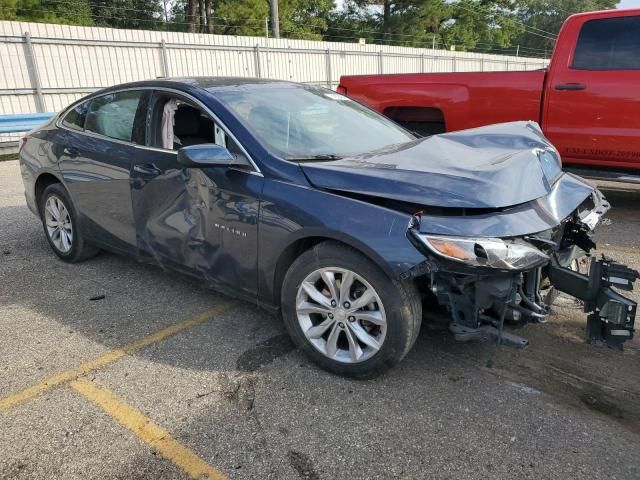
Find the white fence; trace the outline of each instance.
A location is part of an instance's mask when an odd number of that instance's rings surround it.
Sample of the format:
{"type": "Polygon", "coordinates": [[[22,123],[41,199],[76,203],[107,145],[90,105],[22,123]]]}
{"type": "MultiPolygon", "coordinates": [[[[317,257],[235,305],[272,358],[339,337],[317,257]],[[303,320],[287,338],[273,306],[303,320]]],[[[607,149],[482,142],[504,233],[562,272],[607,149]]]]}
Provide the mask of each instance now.
{"type": "Polygon", "coordinates": [[[116,29],[0,21],[0,114],[47,112],[58,111],[77,98],[97,89],[119,83],[165,76],[234,76],[271,78],[319,84],[335,88],[341,75],[356,74],[475,71],[518,70],[540,69],[548,63],[542,59],[377,45],[297,40],[116,29]]]}

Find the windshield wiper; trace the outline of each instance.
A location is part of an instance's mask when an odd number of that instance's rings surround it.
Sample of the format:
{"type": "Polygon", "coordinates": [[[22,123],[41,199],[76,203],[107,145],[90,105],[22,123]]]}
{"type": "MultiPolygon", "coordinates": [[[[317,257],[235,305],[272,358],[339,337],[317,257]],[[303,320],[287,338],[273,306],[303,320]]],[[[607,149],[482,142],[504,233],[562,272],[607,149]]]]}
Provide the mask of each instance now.
{"type": "Polygon", "coordinates": [[[292,158],[288,158],[288,160],[293,161],[301,162],[312,161],[326,161],[339,160],[343,158],[343,157],[337,155],[331,154],[322,154],[318,155],[306,157],[292,158]]]}

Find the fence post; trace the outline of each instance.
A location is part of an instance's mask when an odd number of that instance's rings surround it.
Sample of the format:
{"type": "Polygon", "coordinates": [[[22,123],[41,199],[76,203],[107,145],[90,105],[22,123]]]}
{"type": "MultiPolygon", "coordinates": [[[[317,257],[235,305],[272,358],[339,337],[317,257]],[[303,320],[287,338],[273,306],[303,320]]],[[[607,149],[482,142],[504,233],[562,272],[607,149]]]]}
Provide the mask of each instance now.
{"type": "Polygon", "coordinates": [[[424,73],[425,73],[425,55],[423,52],[421,55],[421,72],[424,73]]]}
{"type": "Polygon", "coordinates": [[[457,70],[456,57],[454,56],[450,58],[452,58],[452,66],[453,72],[456,72],[457,70]]]}
{"type": "Polygon", "coordinates": [[[24,50],[27,67],[32,87],[36,93],[36,108],[39,113],[45,112],[45,103],[40,79],[33,47],[30,34],[28,31],[23,34],[24,44],[24,50]]]}
{"type": "Polygon", "coordinates": [[[509,71],[510,69],[510,63],[508,57],[506,60],[506,71],[509,71]]]}
{"type": "Polygon", "coordinates": [[[383,74],[384,69],[383,68],[383,52],[381,49],[378,53],[378,61],[379,65],[378,66],[379,74],[383,74]]]}
{"type": "Polygon", "coordinates": [[[166,44],[164,39],[163,38],[160,44],[161,51],[162,73],[164,77],[168,77],[170,76],[168,63],[167,52],[166,44]]]}
{"type": "Polygon", "coordinates": [[[331,58],[331,53],[329,49],[326,49],[325,53],[326,69],[326,78],[327,86],[330,90],[332,87],[332,79],[331,58]]]}
{"type": "Polygon", "coordinates": [[[256,44],[254,48],[255,67],[256,75],[259,78],[263,77],[262,76],[261,70],[260,53],[260,49],[258,44],[256,44]]]}
{"type": "Polygon", "coordinates": [[[483,56],[481,59],[481,72],[484,72],[485,70],[485,59],[483,56]]]}

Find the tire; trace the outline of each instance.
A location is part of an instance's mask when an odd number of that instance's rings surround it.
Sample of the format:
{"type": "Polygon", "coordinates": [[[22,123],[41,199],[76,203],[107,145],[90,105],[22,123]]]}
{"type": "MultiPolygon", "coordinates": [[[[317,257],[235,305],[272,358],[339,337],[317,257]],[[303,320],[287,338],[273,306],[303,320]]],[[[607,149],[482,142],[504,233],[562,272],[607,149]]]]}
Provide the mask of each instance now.
{"type": "Polygon", "coordinates": [[[318,244],[297,258],[286,273],[282,287],[281,304],[284,323],[295,344],[321,368],[340,375],[357,378],[374,378],[399,363],[411,349],[419,333],[422,316],[421,298],[414,284],[391,279],[369,259],[354,249],[339,243],[328,241],[318,244]],[[333,295],[328,283],[333,282],[333,295]],[[345,294],[341,294],[343,284],[345,294]],[[328,303],[333,299],[335,304],[328,303]]]}
{"type": "Polygon", "coordinates": [[[76,263],[92,257],[99,253],[99,249],[87,243],[79,226],[78,216],[66,189],[59,183],[54,183],[45,188],[39,202],[40,214],[45,235],[50,246],[56,255],[61,259],[70,263],[76,263]],[[56,210],[59,215],[56,219],[56,210]]]}

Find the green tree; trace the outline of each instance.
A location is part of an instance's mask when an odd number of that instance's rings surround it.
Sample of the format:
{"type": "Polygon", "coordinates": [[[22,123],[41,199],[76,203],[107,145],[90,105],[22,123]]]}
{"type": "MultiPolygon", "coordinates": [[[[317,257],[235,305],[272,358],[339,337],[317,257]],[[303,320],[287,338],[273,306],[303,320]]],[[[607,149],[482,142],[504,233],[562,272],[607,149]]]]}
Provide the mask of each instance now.
{"type": "MultiPolygon", "coordinates": [[[[282,37],[313,39],[321,40],[328,27],[330,11],[335,8],[334,0],[279,0],[279,12],[280,26],[282,37]]],[[[268,0],[217,0],[214,4],[214,32],[224,34],[265,36],[265,20],[269,18],[270,8],[268,0]]]]}
{"type": "Polygon", "coordinates": [[[283,37],[288,37],[313,40],[322,40],[324,33],[328,30],[329,17],[330,13],[335,7],[334,0],[279,0],[279,16],[281,33],[283,37]]]}
{"type": "Polygon", "coordinates": [[[147,29],[151,30],[160,28],[164,24],[163,6],[162,2],[158,0],[90,0],[90,5],[95,24],[99,26],[134,29],[147,29]]]}
{"type": "Polygon", "coordinates": [[[571,14],[590,11],[616,8],[620,0],[517,0],[517,18],[528,27],[514,41],[527,51],[538,52],[551,51],[555,43],[554,35],[558,33],[563,23],[571,14]]]}
{"type": "Polygon", "coordinates": [[[14,20],[18,19],[17,12],[18,6],[18,0],[0,0],[0,20],[14,20]]]}
{"type": "Polygon", "coordinates": [[[388,0],[384,2],[381,16],[379,14],[381,33],[381,40],[387,43],[418,47],[432,46],[434,40],[438,43],[442,43],[442,35],[447,26],[447,22],[451,20],[452,7],[441,0],[426,0],[422,1],[410,0],[402,0],[394,2],[388,0]]]}
{"type": "Polygon", "coordinates": [[[486,51],[510,47],[513,39],[524,30],[514,13],[514,0],[458,0],[454,2],[443,0],[350,0],[344,11],[332,17],[332,21],[340,25],[339,29],[330,27],[329,32],[330,36],[348,35],[349,26],[354,28],[353,37],[358,35],[357,30],[368,30],[367,35],[359,35],[371,41],[410,46],[430,46],[434,44],[442,48],[454,47],[459,50],[471,50],[480,49],[486,51]]]}
{"type": "Polygon", "coordinates": [[[327,35],[329,39],[340,41],[349,41],[364,38],[369,42],[410,46],[422,46],[431,42],[433,38],[438,36],[443,23],[449,18],[449,8],[444,0],[347,0],[341,12],[333,12],[330,16],[330,23],[327,35]]]}
{"type": "Polygon", "coordinates": [[[15,20],[63,24],[86,25],[93,25],[90,6],[86,0],[0,0],[0,20],[15,20]]]}
{"type": "Polygon", "coordinates": [[[343,3],[343,10],[330,12],[328,18],[328,28],[324,36],[325,40],[333,41],[350,42],[356,41],[360,38],[364,38],[369,43],[373,42],[379,35],[379,24],[376,17],[374,16],[357,2],[353,0],[348,0],[343,3]]]}
{"type": "Polygon", "coordinates": [[[264,19],[269,16],[269,5],[267,0],[218,0],[214,2],[214,33],[223,34],[265,36],[265,24],[264,19]]]}
{"type": "Polygon", "coordinates": [[[457,49],[464,50],[499,51],[512,46],[513,40],[523,31],[523,27],[512,10],[513,2],[507,0],[497,1],[469,0],[462,0],[450,5],[451,11],[451,19],[443,29],[442,34],[444,46],[453,46],[457,49]]]}

